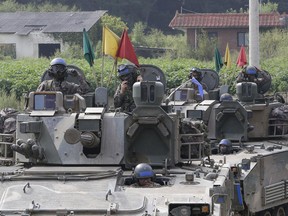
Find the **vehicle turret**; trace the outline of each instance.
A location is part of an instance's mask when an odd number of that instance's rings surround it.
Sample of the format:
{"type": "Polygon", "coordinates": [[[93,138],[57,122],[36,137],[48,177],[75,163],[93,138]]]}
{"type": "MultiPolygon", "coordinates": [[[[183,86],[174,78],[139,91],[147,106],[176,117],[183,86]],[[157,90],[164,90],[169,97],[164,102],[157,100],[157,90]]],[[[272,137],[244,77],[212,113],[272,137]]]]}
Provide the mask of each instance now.
{"type": "MultiPolygon", "coordinates": [[[[286,168],[288,148],[281,136],[261,137],[255,131],[254,125],[255,115],[267,114],[279,107],[279,102],[269,101],[259,106],[258,98],[245,103],[231,98],[220,101],[222,89],[212,90],[215,98],[199,102],[186,100],[193,92],[188,88],[178,89],[180,97],[171,97],[169,103],[165,99],[166,78],[162,70],[153,65],[141,65],[143,80],[133,85],[133,96],[136,107],[132,112],[122,112],[117,109],[108,109],[107,88],[100,87],[86,95],[64,95],[60,92],[30,92],[26,111],[17,115],[16,128],[16,142],[13,146],[16,164],[11,166],[1,166],[0,205],[1,215],[129,215],[137,216],[150,215],[160,216],[169,215],[173,216],[184,215],[218,216],[237,215],[287,215],[288,196],[285,187],[288,172],[286,168]],[[229,151],[219,151],[222,144],[229,146],[229,151]],[[251,131],[255,132],[255,141],[251,135],[251,131]]],[[[272,127],[271,119],[267,120],[263,117],[261,127],[272,127]]],[[[264,129],[257,125],[263,134],[264,129]]]]}

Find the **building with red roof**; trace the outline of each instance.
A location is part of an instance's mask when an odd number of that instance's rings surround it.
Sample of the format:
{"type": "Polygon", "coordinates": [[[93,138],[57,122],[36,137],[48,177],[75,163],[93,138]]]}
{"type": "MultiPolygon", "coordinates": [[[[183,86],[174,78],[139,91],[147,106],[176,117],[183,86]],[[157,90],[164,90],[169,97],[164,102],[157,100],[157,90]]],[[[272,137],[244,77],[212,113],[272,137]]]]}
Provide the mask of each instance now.
{"type": "MultiPolygon", "coordinates": [[[[169,25],[170,28],[181,30],[185,32],[187,36],[187,43],[193,47],[193,48],[197,49],[197,38],[203,29],[207,33],[209,38],[213,37],[218,39],[218,47],[221,52],[225,52],[226,44],[228,43],[231,50],[235,49],[239,50],[242,44],[244,46],[249,46],[249,14],[247,13],[179,13],[178,10],[169,25]]],[[[277,28],[284,28],[287,24],[287,15],[281,15],[278,13],[263,13],[259,15],[259,28],[260,32],[266,30],[277,28]]]]}

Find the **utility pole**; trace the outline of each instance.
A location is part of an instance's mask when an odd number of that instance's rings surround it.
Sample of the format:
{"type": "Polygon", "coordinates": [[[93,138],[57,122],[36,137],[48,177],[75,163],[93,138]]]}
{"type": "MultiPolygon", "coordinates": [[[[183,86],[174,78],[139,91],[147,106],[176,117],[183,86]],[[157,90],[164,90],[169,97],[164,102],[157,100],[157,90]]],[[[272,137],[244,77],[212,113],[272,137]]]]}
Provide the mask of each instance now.
{"type": "Polygon", "coordinates": [[[249,0],[249,65],[252,65],[260,68],[260,63],[259,58],[260,60],[259,54],[260,56],[259,45],[259,4],[258,0],[249,0]]]}

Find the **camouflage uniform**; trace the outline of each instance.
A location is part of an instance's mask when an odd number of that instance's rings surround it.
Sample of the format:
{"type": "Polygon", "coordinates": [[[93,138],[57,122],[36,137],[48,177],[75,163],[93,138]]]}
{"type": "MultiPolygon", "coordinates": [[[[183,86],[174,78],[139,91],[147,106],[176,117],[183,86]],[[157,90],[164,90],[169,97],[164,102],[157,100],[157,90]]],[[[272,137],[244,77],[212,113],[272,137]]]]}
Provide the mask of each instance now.
{"type": "MultiPolygon", "coordinates": [[[[198,94],[198,86],[190,80],[187,81],[183,84],[181,85],[183,85],[182,88],[193,88],[198,94]]],[[[206,84],[196,79],[202,86],[204,91],[208,92],[208,88],[206,84]]]]}
{"type": "Polygon", "coordinates": [[[66,71],[76,77],[77,76],[80,85],[64,80],[63,81],[55,79],[51,80],[46,80],[41,83],[38,87],[36,91],[60,91],[64,94],[76,94],[74,93],[84,94],[88,92],[89,88],[89,86],[87,82],[80,76],[76,70],[68,70],[66,71]]]}
{"type": "Polygon", "coordinates": [[[136,109],[136,106],[133,99],[132,89],[135,82],[142,81],[142,77],[140,73],[138,68],[134,65],[124,64],[118,66],[118,77],[121,82],[116,91],[114,95],[114,106],[117,110],[119,107],[121,112],[132,112],[135,107],[136,109]]]}
{"type": "Polygon", "coordinates": [[[161,185],[157,183],[152,181],[151,179],[149,182],[148,182],[144,185],[140,185],[139,182],[137,182],[131,185],[132,187],[141,188],[150,188],[157,187],[161,187],[161,185]]]}
{"type": "Polygon", "coordinates": [[[244,72],[241,71],[238,75],[237,78],[237,83],[244,82],[255,82],[256,84],[256,76],[254,75],[249,75],[244,72]]]}
{"type": "Polygon", "coordinates": [[[36,91],[60,91],[64,94],[73,94],[77,93],[81,94],[82,92],[82,91],[79,85],[65,81],[60,82],[55,80],[45,80],[39,85],[36,91]]]}
{"type": "Polygon", "coordinates": [[[124,94],[122,94],[120,93],[121,89],[121,84],[120,84],[117,89],[114,95],[114,104],[115,108],[121,108],[120,111],[132,112],[133,110],[136,106],[133,99],[132,91],[132,87],[129,87],[124,94]]]}

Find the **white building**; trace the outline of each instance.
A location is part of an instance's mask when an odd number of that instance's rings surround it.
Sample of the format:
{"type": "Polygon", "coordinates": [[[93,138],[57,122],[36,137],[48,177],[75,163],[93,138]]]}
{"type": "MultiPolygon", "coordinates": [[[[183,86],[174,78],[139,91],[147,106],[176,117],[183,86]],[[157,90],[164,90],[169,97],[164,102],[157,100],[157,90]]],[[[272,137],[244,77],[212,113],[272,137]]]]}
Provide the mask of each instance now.
{"type": "Polygon", "coordinates": [[[25,57],[30,57],[37,58],[42,56],[49,57],[57,50],[63,51],[66,47],[61,38],[54,38],[52,33],[64,33],[83,32],[84,27],[87,31],[108,11],[98,10],[100,11],[86,12],[24,12],[0,13],[0,47],[8,47],[14,51],[16,55],[16,60],[25,57]]]}

